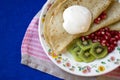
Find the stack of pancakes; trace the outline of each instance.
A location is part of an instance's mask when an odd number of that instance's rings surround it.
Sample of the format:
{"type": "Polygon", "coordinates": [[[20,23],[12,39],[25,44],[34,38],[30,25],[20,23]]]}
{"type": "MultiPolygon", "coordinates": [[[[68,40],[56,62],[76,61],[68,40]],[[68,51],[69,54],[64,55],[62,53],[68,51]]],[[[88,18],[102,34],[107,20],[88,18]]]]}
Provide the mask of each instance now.
{"type": "Polygon", "coordinates": [[[88,35],[100,29],[101,28],[109,26],[111,28],[109,29],[116,30],[120,30],[120,3],[117,2],[117,0],[116,1],[114,0],[55,0],[55,1],[48,11],[45,18],[44,27],[44,36],[46,41],[51,49],[57,54],[63,53],[61,52],[64,51],[68,44],[70,44],[70,42],[77,38],[81,37],[82,36],[88,35]],[[87,8],[91,11],[92,15],[92,21],[91,26],[87,32],[79,34],[73,35],[66,32],[63,27],[63,13],[65,9],[73,5],[79,5],[83,6],[87,8]],[[107,13],[107,17],[104,21],[103,19],[99,24],[94,24],[94,20],[104,11],[108,12],[107,13]]]}

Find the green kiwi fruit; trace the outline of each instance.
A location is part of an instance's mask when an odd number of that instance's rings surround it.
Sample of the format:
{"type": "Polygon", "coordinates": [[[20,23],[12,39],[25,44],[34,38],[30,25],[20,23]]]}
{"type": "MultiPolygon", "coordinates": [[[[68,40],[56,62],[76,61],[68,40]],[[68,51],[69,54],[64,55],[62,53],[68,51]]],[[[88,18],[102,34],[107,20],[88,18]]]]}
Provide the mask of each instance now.
{"type": "Polygon", "coordinates": [[[94,61],[96,59],[90,52],[89,53],[90,49],[84,51],[83,49],[80,53],[79,56],[83,61],[87,63],[90,62],[94,61]]]}
{"type": "Polygon", "coordinates": [[[75,60],[79,62],[80,62],[84,61],[78,57],[78,55],[81,51],[81,48],[75,43],[79,40],[77,39],[76,39],[68,45],[67,49],[72,55],[75,60]]]}
{"type": "Polygon", "coordinates": [[[76,61],[81,62],[86,62],[86,63],[94,61],[95,59],[99,59],[104,58],[107,54],[108,52],[107,47],[101,45],[99,42],[94,43],[93,44],[91,40],[87,40],[83,41],[79,39],[77,39],[73,40],[67,47],[67,51],[68,50],[76,61]]]}
{"type": "Polygon", "coordinates": [[[71,50],[72,52],[75,48],[79,47],[76,43],[77,40],[78,42],[78,39],[73,40],[67,47],[67,49],[71,54],[71,50]]]}
{"type": "Polygon", "coordinates": [[[98,42],[97,43],[93,43],[92,48],[91,46],[90,52],[95,58],[99,59],[104,58],[107,54],[108,52],[107,47],[103,46],[98,42]]]}
{"type": "Polygon", "coordinates": [[[80,58],[79,59],[79,55],[81,51],[82,50],[78,47],[76,48],[75,49],[71,51],[71,53],[73,57],[76,61],[80,62],[84,61],[80,58]]]}
{"type": "Polygon", "coordinates": [[[91,40],[84,40],[86,41],[79,40],[78,42],[77,40],[77,44],[82,50],[86,50],[91,48],[92,42],[91,40]]]}

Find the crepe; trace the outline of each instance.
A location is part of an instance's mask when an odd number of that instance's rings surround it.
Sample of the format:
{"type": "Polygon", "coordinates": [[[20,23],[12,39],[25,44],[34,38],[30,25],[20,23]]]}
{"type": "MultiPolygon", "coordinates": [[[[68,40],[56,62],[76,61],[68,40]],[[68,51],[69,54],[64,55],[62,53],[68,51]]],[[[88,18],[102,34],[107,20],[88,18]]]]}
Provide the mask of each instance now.
{"type": "Polygon", "coordinates": [[[112,25],[108,26],[111,30],[115,30],[120,31],[120,21],[112,25]]]}
{"type": "Polygon", "coordinates": [[[64,30],[62,25],[63,23],[63,17],[62,17],[64,9],[72,5],[81,5],[86,7],[91,11],[92,15],[92,21],[94,21],[94,19],[95,19],[105,10],[107,9],[111,2],[111,0],[57,0],[52,7],[51,7],[46,15],[45,19],[44,28],[44,34],[46,42],[47,42],[52,50],[57,54],[61,53],[61,50],[62,52],[64,48],[74,39],[81,36],[81,34],[77,35],[73,35],[69,34],[64,30]],[[59,2],[62,1],[61,3],[59,2]]]}
{"type": "Polygon", "coordinates": [[[117,22],[120,21],[120,3],[116,2],[118,1],[113,1],[109,8],[108,8],[106,12],[107,12],[107,18],[104,20],[100,22],[102,23],[98,24],[93,24],[91,28],[90,27],[89,31],[81,35],[84,35],[82,36],[88,35],[93,32],[95,32],[95,31],[100,29],[101,28],[108,26],[117,22]]]}
{"type": "Polygon", "coordinates": [[[48,29],[47,25],[50,21],[51,17],[53,17],[55,9],[56,9],[56,6],[60,5],[58,4],[66,1],[64,0],[55,0],[55,1],[52,5],[47,12],[46,16],[45,17],[44,26],[43,31],[44,37],[48,45],[49,46],[50,46],[49,39],[48,41],[49,34],[47,34],[49,30],[48,29]]]}

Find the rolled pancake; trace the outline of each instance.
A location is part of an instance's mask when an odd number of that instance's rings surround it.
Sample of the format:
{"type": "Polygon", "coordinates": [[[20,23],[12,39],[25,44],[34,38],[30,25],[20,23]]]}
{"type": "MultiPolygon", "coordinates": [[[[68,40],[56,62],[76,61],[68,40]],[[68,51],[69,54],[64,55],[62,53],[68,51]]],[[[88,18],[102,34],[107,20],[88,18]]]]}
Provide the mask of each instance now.
{"type": "Polygon", "coordinates": [[[120,31],[120,21],[114,24],[109,26],[109,27],[111,30],[115,30],[120,31]]]}
{"type": "Polygon", "coordinates": [[[47,34],[48,30],[48,27],[46,26],[50,21],[51,17],[54,15],[54,11],[55,11],[57,5],[58,7],[59,3],[62,3],[66,1],[64,0],[55,0],[55,1],[52,5],[47,12],[46,16],[45,17],[44,26],[43,31],[44,37],[48,45],[49,46],[50,46],[49,39],[48,41],[49,34],[47,34]]]}
{"type": "Polygon", "coordinates": [[[44,30],[44,35],[47,42],[52,50],[54,50],[55,53],[58,54],[74,39],[81,36],[81,34],[73,35],[69,34],[64,30],[62,25],[63,23],[63,13],[64,9],[65,9],[70,6],[73,5],[81,5],[86,7],[91,11],[92,15],[92,21],[94,21],[94,19],[98,17],[104,10],[106,10],[110,4],[111,2],[111,0],[63,0],[59,5],[57,1],[60,1],[58,0],[54,3],[54,4],[50,9],[48,13],[46,14],[44,30]]]}
{"type": "Polygon", "coordinates": [[[89,30],[88,32],[82,34],[80,35],[86,36],[84,35],[89,35],[90,33],[95,32],[95,31],[100,29],[101,28],[108,26],[117,22],[120,21],[120,3],[116,2],[118,1],[113,1],[109,8],[108,8],[106,12],[107,12],[107,18],[104,20],[100,22],[102,23],[98,24],[93,24],[89,30]]]}

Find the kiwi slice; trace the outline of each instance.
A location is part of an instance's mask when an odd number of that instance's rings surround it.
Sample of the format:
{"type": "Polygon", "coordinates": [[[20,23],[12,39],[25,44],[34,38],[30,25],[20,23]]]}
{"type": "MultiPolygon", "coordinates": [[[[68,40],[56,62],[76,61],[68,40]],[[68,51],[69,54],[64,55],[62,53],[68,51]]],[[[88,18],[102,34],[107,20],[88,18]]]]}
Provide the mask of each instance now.
{"type": "Polygon", "coordinates": [[[75,43],[79,40],[77,39],[73,40],[67,47],[67,50],[71,53],[75,48],[80,47],[75,43]]]}
{"type": "Polygon", "coordinates": [[[94,61],[96,59],[90,52],[89,53],[90,49],[84,51],[83,49],[80,53],[79,56],[83,61],[87,63],[90,62],[94,61]]]}
{"type": "Polygon", "coordinates": [[[103,46],[98,42],[97,43],[93,43],[92,47],[91,48],[90,52],[95,58],[99,59],[104,58],[107,54],[108,52],[107,47],[103,46]]]}
{"type": "Polygon", "coordinates": [[[79,40],[77,39],[73,41],[68,45],[67,50],[71,53],[73,57],[76,61],[80,62],[84,61],[82,59],[78,57],[78,55],[81,51],[81,48],[75,43],[79,40]]]}
{"type": "Polygon", "coordinates": [[[77,40],[77,45],[83,50],[87,50],[91,48],[92,42],[91,40],[84,40],[86,41],[79,40],[78,42],[77,40]]]}
{"type": "Polygon", "coordinates": [[[77,47],[71,51],[71,53],[73,57],[76,61],[80,62],[84,61],[79,57],[79,55],[81,51],[82,50],[78,47],[77,47]]]}

